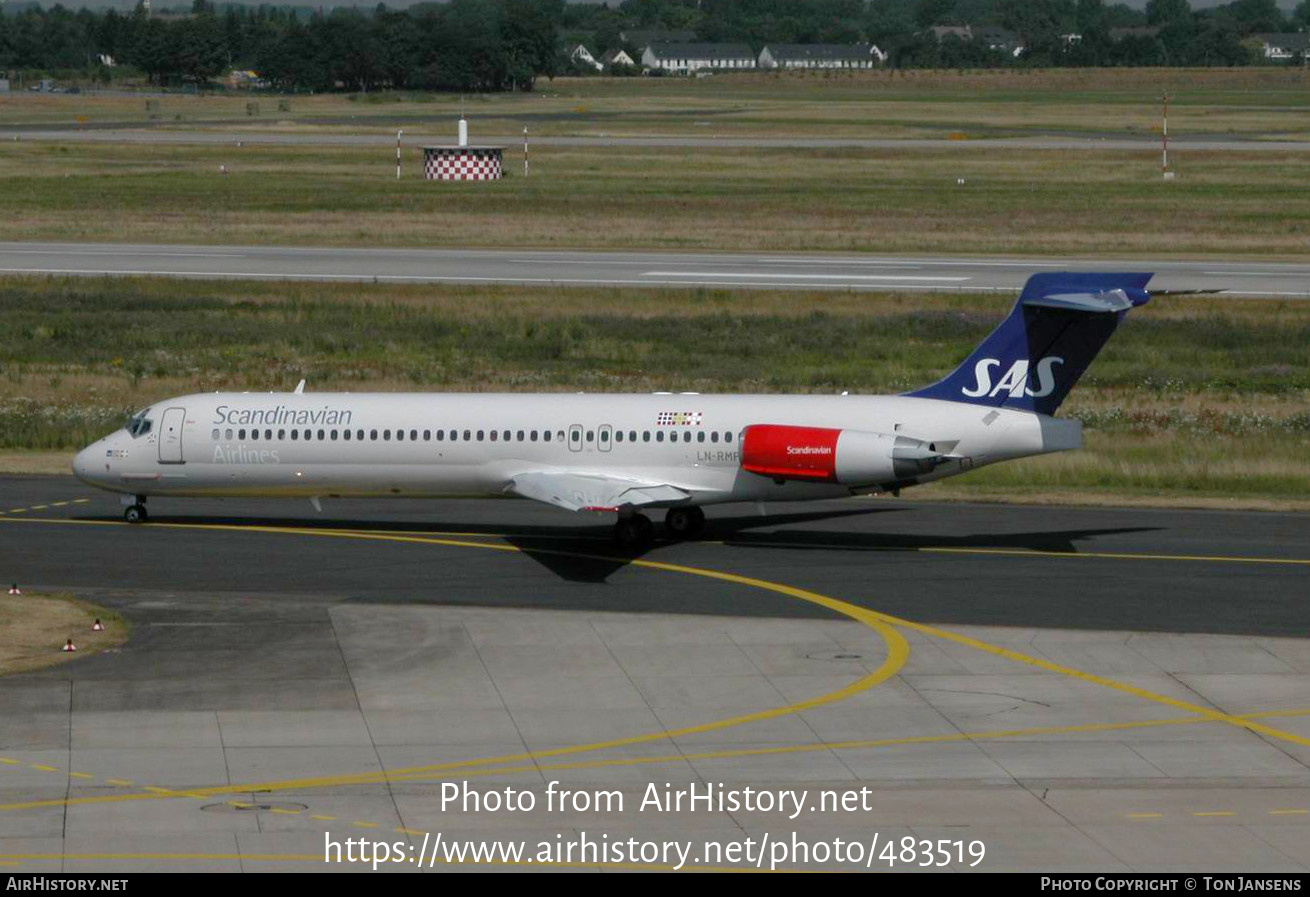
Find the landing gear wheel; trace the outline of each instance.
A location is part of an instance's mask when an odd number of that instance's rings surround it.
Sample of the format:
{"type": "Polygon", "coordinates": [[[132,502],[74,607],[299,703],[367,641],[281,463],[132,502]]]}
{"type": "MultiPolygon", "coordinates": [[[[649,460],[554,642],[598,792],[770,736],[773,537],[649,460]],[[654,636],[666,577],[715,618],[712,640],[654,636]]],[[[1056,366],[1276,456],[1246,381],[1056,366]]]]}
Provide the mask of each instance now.
{"type": "Polygon", "coordinates": [[[698,535],[703,528],[705,521],[705,514],[701,508],[694,506],[682,506],[669,509],[665,518],[665,525],[671,534],[679,538],[693,538],[698,535]]]}
{"type": "Polygon", "coordinates": [[[124,519],[130,524],[136,524],[148,522],[148,514],[144,505],[138,504],[133,504],[126,508],[124,512],[124,519]]]}
{"type": "Polygon", "coordinates": [[[622,517],[615,523],[614,538],[620,549],[630,553],[638,553],[650,547],[654,538],[654,526],[648,518],[640,514],[633,514],[626,517],[622,517]]]}

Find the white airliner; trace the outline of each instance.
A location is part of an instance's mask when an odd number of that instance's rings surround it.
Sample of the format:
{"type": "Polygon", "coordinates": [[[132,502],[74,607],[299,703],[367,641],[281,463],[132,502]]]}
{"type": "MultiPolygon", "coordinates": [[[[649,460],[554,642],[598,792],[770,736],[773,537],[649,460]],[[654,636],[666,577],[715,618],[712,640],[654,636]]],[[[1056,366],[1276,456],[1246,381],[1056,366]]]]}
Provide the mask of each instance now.
{"type": "Polygon", "coordinates": [[[693,537],[704,522],[703,506],[717,503],[807,500],[892,491],[962,473],[989,463],[1081,447],[1081,424],[1051,416],[1129,309],[1147,303],[1150,274],[1050,273],[1030,277],[1014,310],[959,368],[934,385],[900,396],[716,395],[658,393],[649,395],[480,394],[230,393],[200,394],[168,399],[137,412],[126,426],[76,455],[74,473],[90,485],[120,493],[128,522],[146,522],[150,496],[300,496],[319,504],[320,497],[437,497],[504,495],[533,499],[573,511],[616,511],[615,537],[627,549],[649,545],[654,527],[642,509],[666,508],[665,527],[673,537],[693,537]]]}

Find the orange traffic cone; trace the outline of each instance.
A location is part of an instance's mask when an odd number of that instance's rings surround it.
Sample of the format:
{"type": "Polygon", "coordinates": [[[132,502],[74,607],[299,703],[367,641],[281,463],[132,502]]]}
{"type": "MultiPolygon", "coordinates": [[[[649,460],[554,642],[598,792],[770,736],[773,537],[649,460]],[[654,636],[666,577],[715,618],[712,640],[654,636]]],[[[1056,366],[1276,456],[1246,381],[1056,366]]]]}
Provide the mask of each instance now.
{"type": "Polygon", "coordinates": [[[9,595],[22,595],[21,591],[16,583],[12,583],[10,588],[8,592],[9,595]]]}
{"type": "Polygon", "coordinates": [[[67,640],[65,645],[62,650],[64,653],[68,653],[75,652],[77,649],[73,642],[71,637],[67,639],[67,640]]]}
{"type": "Polygon", "coordinates": [[[106,630],[104,626],[99,618],[96,618],[93,623],[92,630],[97,632],[106,630]]]}

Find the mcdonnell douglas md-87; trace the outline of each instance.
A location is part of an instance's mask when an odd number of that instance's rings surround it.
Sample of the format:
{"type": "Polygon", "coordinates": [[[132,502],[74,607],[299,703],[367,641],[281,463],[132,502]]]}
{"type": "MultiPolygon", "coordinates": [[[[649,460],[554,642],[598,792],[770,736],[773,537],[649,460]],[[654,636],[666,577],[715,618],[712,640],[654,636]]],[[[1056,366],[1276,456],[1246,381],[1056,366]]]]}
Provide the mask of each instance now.
{"type": "Polygon", "coordinates": [[[533,499],[573,511],[616,512],[615,538],[625,547],[639,550],[653,539],[653,526],[643,509],[666,509],[665,528],[675,537],[693,537],[704,522],[703,506],[717,503],[810,500],[900,490],[1000,461],[1081,447],[1081,424],[1052,416],[1129,309],[1149,302],[1149,273],[1052,273],[1031,276],[1012,312],[955,371],[931,386],[898,396],[714,395],[657,393],[650,395],[481,394],[222,393],[190,395],[161,401],[135,414],[125,427],[79,452],[73,465],[77,476],[90,485],[120,493],[128,522],[145,522],[150,496],[295,496],[311,498],[381,496],[432,497],[505,495],[533,499]]]}

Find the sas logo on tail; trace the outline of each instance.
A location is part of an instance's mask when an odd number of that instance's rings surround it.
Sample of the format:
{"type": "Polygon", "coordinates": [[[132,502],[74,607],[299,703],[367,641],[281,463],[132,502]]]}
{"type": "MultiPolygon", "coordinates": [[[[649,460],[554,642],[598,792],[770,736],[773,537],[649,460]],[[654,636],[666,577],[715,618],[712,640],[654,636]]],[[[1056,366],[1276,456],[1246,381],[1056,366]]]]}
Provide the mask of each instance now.
{"type": "Polygon", "coordinates": [[[993,358],[985,358],[978,361],[974,369],[976,384],[973,388],[962,388],[963,395],[971,397],[995,397],[1006,391],[1012,397],[1027,396],[1037,398],[1048,396],[1054,391],[1056,384],[1052,369],[1055,364],[1064,364],[1064,358],[1047,356],[1040,359],[1036,366],[1035,388],[1030,382],[1029,359],[1017,359],[993,387],[992,370],[1000,367],[1001,361],[993,358]]]}

